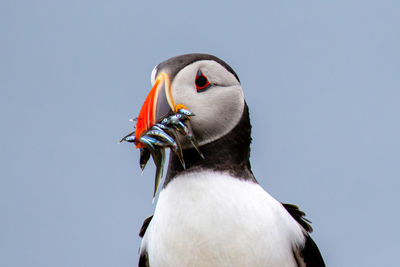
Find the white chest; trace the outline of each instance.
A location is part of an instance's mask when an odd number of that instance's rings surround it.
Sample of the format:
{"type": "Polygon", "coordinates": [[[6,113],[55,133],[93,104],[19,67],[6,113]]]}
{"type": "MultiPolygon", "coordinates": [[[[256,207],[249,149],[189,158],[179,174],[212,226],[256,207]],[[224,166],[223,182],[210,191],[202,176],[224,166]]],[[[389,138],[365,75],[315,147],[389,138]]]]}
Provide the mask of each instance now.
{"type": "Polygon", "coordinates": [[[224,174],[211,172],[202,172],[189,174],[175,179],[160,193],[154,216],[148,228],[142,243],[142,248],[147,250],[150,266],[253,266],[297,266],[293,256],[292,248],[304,242],[303,234],[300,227],[281,205],[257,184],[239,180],[224,174]]]}

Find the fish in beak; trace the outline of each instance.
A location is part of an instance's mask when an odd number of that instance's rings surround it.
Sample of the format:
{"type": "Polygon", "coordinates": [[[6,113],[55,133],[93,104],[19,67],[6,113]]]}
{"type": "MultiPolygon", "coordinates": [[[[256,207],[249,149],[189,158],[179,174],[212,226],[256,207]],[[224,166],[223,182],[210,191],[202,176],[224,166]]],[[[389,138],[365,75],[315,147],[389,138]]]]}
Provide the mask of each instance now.
{"type": "Polygon", "coordinates": [[[144,103],[140,111],[137,119],[131,120],[136,123],[134,131],[122,138],[120,142],[130,142],[135,144],[140,150],[140,167],[143,171],[151,155],[156,166],[155,182],[153,202],[163,175],[163,168],[165,161],[165,148],[170,148],[179,158],[184,169],[185,165],[181,146],[179,142],[178,134],[185,136],[192,144],[199,153],[202,158],[203,156],[199,149],[198,144],[194,136],[190,123],[190,116],[195,116],[182,104],[175,105],[172,95],[171,88],[171,83],[168,74],[162,72],[158,74],[153,87],[146,98],[144,103]]]}

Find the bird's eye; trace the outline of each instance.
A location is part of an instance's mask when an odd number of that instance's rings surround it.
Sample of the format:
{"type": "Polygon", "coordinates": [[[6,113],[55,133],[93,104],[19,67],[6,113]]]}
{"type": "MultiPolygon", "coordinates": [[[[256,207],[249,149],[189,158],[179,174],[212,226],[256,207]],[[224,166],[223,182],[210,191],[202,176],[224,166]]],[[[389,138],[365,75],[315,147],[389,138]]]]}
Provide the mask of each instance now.
{"type": "Polygon", "coordinates": [[[200,70],[197,73],[195,81],[196,88],[198,92],[204,91],[210,87],[210,83],[207,78],[200,70]]]}

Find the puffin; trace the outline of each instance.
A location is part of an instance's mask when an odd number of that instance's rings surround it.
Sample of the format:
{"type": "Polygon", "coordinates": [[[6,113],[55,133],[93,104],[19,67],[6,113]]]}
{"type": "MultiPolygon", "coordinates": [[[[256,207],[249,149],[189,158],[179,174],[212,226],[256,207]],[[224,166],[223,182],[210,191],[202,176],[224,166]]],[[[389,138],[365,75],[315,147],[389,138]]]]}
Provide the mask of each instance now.
{"type": "Polygon", "coordinates": [[[122,141],[134,142],[140,150],[140,165],[142,170],[151,155],[157,167],[154,198],[163,175],[164,148],[171,148],[167,170],[158,198],[153,215],[145,220],[139,234],[142,239],[139,251],[139,267],[222,266],[304,267],[325,266],[324,261],[317,246],[310,236],[312,228],[304,213],[296,205],[281,203],[275,199],[261,187],[252,173],[250,161],[251,128],[249,112],[238,75],[226,62],[213,55],[196,53],[173,57],[157,65],[151,73],[152,88],[144,103],[136,120],[136,127],[134,132],[124,137],[122,141]]]}

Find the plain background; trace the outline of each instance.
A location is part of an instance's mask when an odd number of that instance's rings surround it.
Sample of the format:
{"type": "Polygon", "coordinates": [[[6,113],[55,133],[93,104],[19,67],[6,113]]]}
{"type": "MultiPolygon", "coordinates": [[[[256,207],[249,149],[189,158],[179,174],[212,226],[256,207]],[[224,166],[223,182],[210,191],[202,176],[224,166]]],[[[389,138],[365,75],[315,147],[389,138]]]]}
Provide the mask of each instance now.
{"type": "Polygon", "coordinates": [[[315,231],[312,235],[319,246],[328,266],[398,266],[399,235],[400,135],[399,117],[400,107],[400,6],[399,1],[214,1],[208,0],[188,2],[168,1],[108,1],[102,0],[34,1],[2,0],[0,4],[0,217],[0,266],[32,266],[36,267],[59,266],[136,266],[139,243],[138,231],[143,220],[153,212],[152,197],[154,168],[151,162],[141,178],[137,152],[131,144],[116,145],[119,139],[133,129],[128,119],[136,116],[150,88],[150,72],[155,65],[172,56],[192,52],[206,52],[226,60],[239,74],[250,110],[253,127],[252,164],[254,173],[262,186],[280,201],[298,204],[312,222],[315,231]]]}

